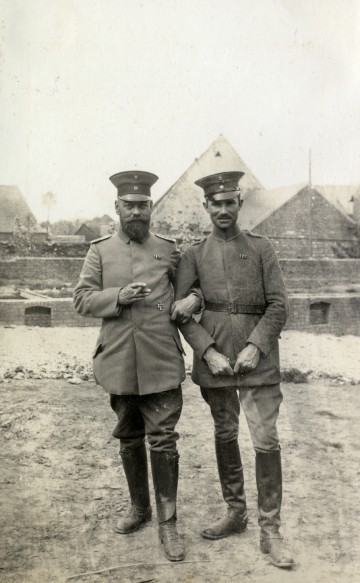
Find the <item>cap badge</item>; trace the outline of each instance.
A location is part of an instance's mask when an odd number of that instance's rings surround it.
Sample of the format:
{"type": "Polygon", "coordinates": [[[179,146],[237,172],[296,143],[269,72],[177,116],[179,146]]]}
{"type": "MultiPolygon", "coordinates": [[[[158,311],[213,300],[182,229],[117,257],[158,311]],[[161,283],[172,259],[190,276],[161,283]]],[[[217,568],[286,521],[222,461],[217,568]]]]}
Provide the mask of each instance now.
{"type": "Polygon", "coordinates": [[[134,179],[137,180],[138,180],[138,175],[134,175],[134,179]]]}
{"type": "Polygon", "coordinates": [[[222,180],[222,176],[220,176],[222,175],[218,176],[218,180],[222,180]]]}
{"type": "Polygon", "coordinates": [[[138,186],[135,185],[133,188],[135,189],[133,190],[138,190],[138,186]]]}

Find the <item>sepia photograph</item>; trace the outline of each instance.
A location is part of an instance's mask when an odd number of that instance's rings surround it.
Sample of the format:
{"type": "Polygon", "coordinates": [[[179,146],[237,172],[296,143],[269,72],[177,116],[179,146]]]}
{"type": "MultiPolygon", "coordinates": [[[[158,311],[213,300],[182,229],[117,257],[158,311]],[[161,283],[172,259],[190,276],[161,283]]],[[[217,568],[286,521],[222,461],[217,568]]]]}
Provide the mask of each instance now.
{"type": "Polygon", "coordinates": [[[95,0],[0,0],[0,577],[0,583],[358,583],[360,579],[360,461],[358,429],[360,422],[360,0],[95,0]]]}

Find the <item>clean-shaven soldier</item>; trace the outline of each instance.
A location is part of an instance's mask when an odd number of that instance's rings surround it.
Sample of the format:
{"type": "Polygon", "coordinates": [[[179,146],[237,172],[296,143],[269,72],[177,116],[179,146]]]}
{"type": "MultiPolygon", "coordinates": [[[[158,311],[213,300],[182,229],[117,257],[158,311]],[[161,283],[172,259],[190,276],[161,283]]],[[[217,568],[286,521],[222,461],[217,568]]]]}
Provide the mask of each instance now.
{"type": "MultiPolygon", "coordinates": [[[[179,436],[175,429],[182,409],[181,383],[185,377],[182,347],[178,331],[170,316],[173,299],[173,284],[180,256],[175,242],[149,231],[152,202],[150,189],[157,179],[154,174],[140,171],[126,171],[109,177],[117,189],[115,208],[120,218],[119,231],[93,242],[88,252],[74,295],[74,307],[79,314],[103,319],[101,329],[93,356],[93,369],[95,380],[110,396],[110,404],[119,419],[112,435],[120,440],[120,452],[131,498],[131,507],[128,515],[117,524],[116,531],[125,535],[136,530],[151,517],[145,435],[150,445],[150,455],[160,535],[166,557],[172,561],[184,560],[184,546],[178,534],[176,524],[176,504],[178,477],[178,455],[176,443],[179,436]]],[[[191,294],[183,303],[177,303],[175,311],[181,320],[188,318],[200,303],[196,295],[191,294]]]]}
{"type": "Polygon", "coordinates": [[[219,539],[243,530],[248,526],[243,472],[238,440],[240,405],[243,410],[247,421],[256,455],[256,478],[258,494],[258,521],[261,529],[260,547],[277,567],[292,567],[293,560],[279,532],[282,494],[282,480],[280,447],[276,424],[281,401],[278,337],[287,319],[288,308],[286,292],[279,264],[272,246],[267,238],[245,231],[240,231],[237,220],[241,205],[239,185],[243,172],[226,172],[202,178],[195,183],[203,189],[205,196],[204,206],[213,224],[212,233],[201,241],[190,246],[182,257],[176,279],[176,299],[184,298],[196,281],[204,295],[205,308],[199,324],[192,320],[179,328],[194,351],[192,380],[201,387],[202,396],[209,405],[215,426],[215,445],[218,471],[224,499],[227,504],[227,513],[201,533],[206,539],[219,539]]]}

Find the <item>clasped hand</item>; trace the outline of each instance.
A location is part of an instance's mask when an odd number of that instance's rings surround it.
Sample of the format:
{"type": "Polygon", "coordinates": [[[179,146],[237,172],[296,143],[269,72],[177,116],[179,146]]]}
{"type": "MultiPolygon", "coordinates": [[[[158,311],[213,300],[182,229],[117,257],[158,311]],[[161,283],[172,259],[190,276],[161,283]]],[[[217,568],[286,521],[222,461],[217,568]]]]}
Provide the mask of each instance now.
{"type": "Polygon", "coordinates": [[[255,369],[259,362],[260,356],[260,351],[258,347],[252,344],[248,344],[239,354],[235,363],[234,370],[231,366],[228,358],[211,347],[208,348],[204,355],[204,359],[209,367],[211,374],[215,375],[223,375],[232,376],[238,373],[240,374],[248,372],[255,369]]]}
{"type": "Polygon", "coordinates": [[[191,318],[193,313],[199,308],[201,302],[198,296],[192,293],[185,298],[175,301],[172,306],[171,313],[171,320],[176,322],[180,324],[185,323],[191,318]]]}
{"type": "Polygon", "coordinates": [[[147,284],[142,282],[134,282],[120,289],[118,297],[118,303],[122,305],[129,305],[144,299],[151,293],[151,289],[146,287],[147,284]]]}

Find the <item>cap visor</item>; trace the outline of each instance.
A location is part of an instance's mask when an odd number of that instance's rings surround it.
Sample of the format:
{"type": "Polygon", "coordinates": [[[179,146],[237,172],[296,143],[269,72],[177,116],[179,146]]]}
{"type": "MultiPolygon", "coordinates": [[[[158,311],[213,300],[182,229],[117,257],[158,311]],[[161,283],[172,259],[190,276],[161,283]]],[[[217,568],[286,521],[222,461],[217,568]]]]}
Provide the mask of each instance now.
{"type": "Polygon", "coordinates": [[[122,195],[118,195],[118,197],[120,200],[136,202],[143,201],[151,201],[151,197],[147,195],[139,194],[126,194],[122,195]]]}

